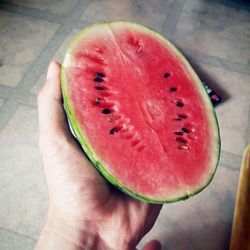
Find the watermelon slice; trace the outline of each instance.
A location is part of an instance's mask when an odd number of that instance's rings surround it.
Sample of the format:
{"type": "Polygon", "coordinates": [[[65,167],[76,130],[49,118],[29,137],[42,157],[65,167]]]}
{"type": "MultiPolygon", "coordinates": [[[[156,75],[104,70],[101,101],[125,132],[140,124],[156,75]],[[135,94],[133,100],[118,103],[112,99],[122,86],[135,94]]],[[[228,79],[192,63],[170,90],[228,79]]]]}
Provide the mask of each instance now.
{"type": "Polygon", "coordinates": [[[61,77],[65,109],[70,123],[82,147],[93,164],[112,184],[133,197],[153,203],[160,203],[171,202],[187,198],[199,192],[209,184],[213,177],[218,163],[220,148],[219,130],[215,113],[208,96],[201,82],[187,61],[174,45],[153,30],[135,23],[125,22],[112,22],[92,25],[79,33],[73,40],[69,46],[62,67],[61,77]]]}

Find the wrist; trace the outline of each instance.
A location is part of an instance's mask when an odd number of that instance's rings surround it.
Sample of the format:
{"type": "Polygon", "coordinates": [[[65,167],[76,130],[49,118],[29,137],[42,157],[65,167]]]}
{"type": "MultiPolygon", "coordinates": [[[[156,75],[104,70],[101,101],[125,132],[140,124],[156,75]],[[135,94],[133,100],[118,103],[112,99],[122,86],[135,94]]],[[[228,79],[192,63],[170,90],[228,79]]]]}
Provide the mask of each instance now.
{"type": "Polygon", "coordinates": [[[57,249],[64,250],[77,250],[81,249],[86,250],[113,250],[117,249],[124,250],[136,250],[133,246],[129,240],[125,241],[126,236],[129,236],[125,233],[124,235],[124,230],[120,228],[115,229],[113,228],[116,232],[115,234],[108,232],[107,228],[104,224],[102,227],[102,221],[94,222],[96,221],[78,221],[66,220],[57,215],[59,213],[52,212],[50,211],[39,240],[37,246],[36,250],[41,250],[45,249],[52,250],[57,249]],[[40,242],[42,240],[43,246],[39,248],[40,242]],[[44,246],[44,242],[46,242],[46,246],[44,246]]]}
{"type": "Polygon", "coordinates": [[[48,216],[48,218],[45,224],[35,250],[45,249],[52,250],[56,249],[67,250],[81,250],[79,249],[88,250],[110,250],[102,240],[99,235],[95,233],[90,231],[90,227],[88,230],[85,230],[85,226],[81,228],[75,225],[72,225],[57,217],[48,216]]]}
{"type": "Polygon", "coordinates": [[[49,218],[46,223],[43,229],[43,233],[48,237],[51,239],[64,242],[64,244],[71,245],[70,249],[86,249],[90,250],[94,249],[94,245],[96,245],[95,241],[97,240],[94,235],[90,235],[90,233],[73,225],[69,224],[62,220],[57,218],[49,218]]]}
{"type": "Polygon", "coordinates": [[[117,242],[113,239],[109,239],[105,241],[102,238],[94,229],[93,231],[92,225],[87,226],[87,223],[82,223],[86,225],[80,227],[78,226],[69,224],[64,222],[57,218],[49,219],[46,223],[43,229],[42,234],[46,239],[46,241],[51,243],[51,248],[45,248],[51,250],[57,249],[66,250],[81,250],[79,249],[88,250],[113,250],[117,249],[124,250],[135,250],[135,248],[126,244],[120,244],[123,242],[117,242]]]}

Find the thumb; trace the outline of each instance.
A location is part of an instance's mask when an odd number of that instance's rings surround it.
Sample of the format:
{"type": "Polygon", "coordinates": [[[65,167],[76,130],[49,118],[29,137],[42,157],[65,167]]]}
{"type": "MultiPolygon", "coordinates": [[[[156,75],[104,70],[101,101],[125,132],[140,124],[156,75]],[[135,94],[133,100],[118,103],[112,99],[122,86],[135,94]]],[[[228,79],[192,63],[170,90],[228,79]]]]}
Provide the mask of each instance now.
{"type": "Polygon", "coordinates": [[[161,250],[161,243],[157,240],[153,240],[149,242],[141,249],[144,250],[161,250]]]}
{"type": "Polygon", "coordinates": [[[67,119],[63,107],[60,79],[60,73],[61,67],[59,63],[53,61],[49,64],[47,75],[47,79],[43,87],[39,93],[38,98],[38,109],[39,131],[39,143],[42,148],[44,144],[47,145],[52,141],[58,141],[62,139],[73,140],[70,134],[69,128],[67,124],[67,119]]]}
{"type": "MultiPolygon", "coordinates": [[[[60,162],[60,171],[68,171],[67,175],[75,176],[79,175],[79,171],[82,171],[82,165],[86,165],[85,173],[85,177],[92,178],[96,178],[97,172],[91,165],[87,158],[85,157],[81,148],[76,140],[72,135],[69,128],[66,115],[63,106],[63,102],[61,89],[60,76],[61,65],[53,60],[48,67],[47,78],[43,87],[39,93],[38,98],[38,109],[39,131],[39,145],[42,155],[45,160],[44,165],[47,170],[46,166],[52,165],[51,162],[55,165],[60,162]],[[61,164],[63,162],[71,162],[68,164],[61,164]]],[[[58,170],[54,167],[56,171],[58,170]]]]}

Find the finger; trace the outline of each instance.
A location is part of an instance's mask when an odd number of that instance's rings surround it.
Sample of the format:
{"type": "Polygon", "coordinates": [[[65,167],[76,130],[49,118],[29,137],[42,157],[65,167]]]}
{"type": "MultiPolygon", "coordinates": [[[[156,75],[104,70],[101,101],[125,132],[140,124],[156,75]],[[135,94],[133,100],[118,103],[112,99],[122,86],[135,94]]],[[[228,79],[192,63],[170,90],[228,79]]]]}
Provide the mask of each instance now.
{"type": "Polygon", "coordinates": [[[153,240],[149,242],[141,249],[144,250],[161,250],[161,243],[157,240],[153,240]]]}
{"type": "Polygon", "coordinates": [[[47,140],[50,138],[54,140],[60,137],[65,136],[69,136],[69,129],[67,123],[67,121],[63,107],[62,101],[62,97],[60,79],[60,71],[61,67],[59,63],[53,61],[49,64],[47,75],[47,79],[45,83],[38,96],[38,110],[39,128],[40,138],[43,138],[47,140]]]}

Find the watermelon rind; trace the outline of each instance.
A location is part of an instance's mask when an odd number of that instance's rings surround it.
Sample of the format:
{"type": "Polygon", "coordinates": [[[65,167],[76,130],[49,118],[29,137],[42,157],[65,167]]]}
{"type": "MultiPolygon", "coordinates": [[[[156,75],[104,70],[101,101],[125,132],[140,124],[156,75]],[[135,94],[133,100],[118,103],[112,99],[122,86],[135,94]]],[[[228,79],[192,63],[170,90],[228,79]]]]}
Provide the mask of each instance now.
{"type": "Polygon", "coordinates": [[[137,199],[147,202],[157,204],[169,203],[184,200],[197,194],[207,187],[211,182],[215,174],[219,161],[221,144],[218,121],[215,111],[208,95],[201,81],[189,63],[180,51],[168,40],[156,31],[148,27],[135,23],[127,21],[116,21],[112,22],[97,23],[87,27],[78,33],[73,39],[69,45],[61,68],[61,84],[64,103],[64,106],[68,120],[75,135],[81,146],[89,159],[96,168],[106,179],[120,190],[137,199]],[[186,67],[196,83],[196,88],[202,98],[207,110],[209,110],[211,126],[215,135],[214,148],[215,152],[213,156],[213,160],[211,164],[213,167],[213,171],[199,188],[192,190],[188,190],[185,194],[175,198],[161,199],[155,199],[155,198],[140,194],[130,189],[110,174],[107,170],[104,163],[98,157],[88,142],[87,137],[84,133],[79,124],[74,113],[73,106],[67,92],[67,83],[66,70],[70,62],[70,57],[72,49],[89,31],[97,26],[108,26],[117,23],[122,24],[140,29],[147,33],[151,34],[174,51],[174,52],[186,67]]]}

